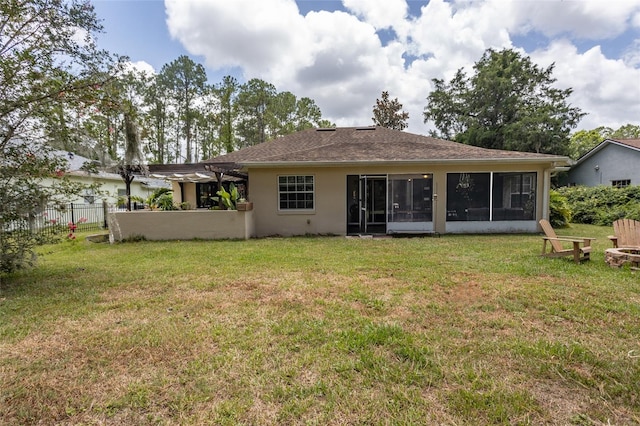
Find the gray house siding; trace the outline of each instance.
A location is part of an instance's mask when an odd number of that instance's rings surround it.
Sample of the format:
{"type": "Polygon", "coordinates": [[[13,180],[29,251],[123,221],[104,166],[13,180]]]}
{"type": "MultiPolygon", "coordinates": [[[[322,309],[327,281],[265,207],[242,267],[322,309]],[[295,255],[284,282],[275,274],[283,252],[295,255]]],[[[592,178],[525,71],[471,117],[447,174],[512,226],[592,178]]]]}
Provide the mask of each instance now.
{"type": "Polygon", "coordinates": [[[622,181],[629,180],[631,185],[640,185],[640,150],[627,146],[606,141],[579,160],[577,164],[569,170],[568,182],[572,185],[596,186],[601,185],[611,186],[616,181],[622,181]]]}

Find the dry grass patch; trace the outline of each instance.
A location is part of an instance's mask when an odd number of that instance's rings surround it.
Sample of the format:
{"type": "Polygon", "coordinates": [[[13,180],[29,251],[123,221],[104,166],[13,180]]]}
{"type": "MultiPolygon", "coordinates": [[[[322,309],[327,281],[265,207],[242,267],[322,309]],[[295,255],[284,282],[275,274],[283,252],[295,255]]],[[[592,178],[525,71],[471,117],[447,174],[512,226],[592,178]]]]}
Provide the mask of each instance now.
{"type": "MultiPolygon", "coordinates": [[[[241,242],[182,242],[55,246],[37,269],[11,277],[10,286],[0,289],[0,391],[0,424],[204,424],[566,424],[587,425],[640,423],[637,385],[640,381],[640,362],[629,351],[638,351],[640,287],[635,273],[608,269],[597,258],[585,265],[538,258],[539,238],[531,236],[451,236],[438,239],[358,240],[339,238],[266,239],[241,242]]],[[[585,235],[609,230],[585,227],[585,235]]]]}

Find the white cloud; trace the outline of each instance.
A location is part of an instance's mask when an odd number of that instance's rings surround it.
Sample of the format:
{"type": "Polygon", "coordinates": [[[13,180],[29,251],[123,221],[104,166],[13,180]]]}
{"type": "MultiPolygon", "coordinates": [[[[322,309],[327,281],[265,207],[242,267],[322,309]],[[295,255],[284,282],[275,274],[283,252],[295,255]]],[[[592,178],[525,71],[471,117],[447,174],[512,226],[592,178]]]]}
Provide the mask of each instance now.
{"type": "Polygon", "coordinates": [[[71,37],[72,41],[76,43],[80,46],[85,47],[89,45],[89,43],[93,41],[91,34],[83,28],[79,27],[74,28],[74,32],[71,37]]]}
{"type": "Polygon", "coordinates": [[[406,0],[343,0],[344,11],[313,11],[302,16],[294,0],[192,0],[165,0],[169,31],[190,53],[204,56],[208,68],[240,67],[246,79],[257,77],[273,83],[279,91],[288,90],[299,96],[308,96],[317,102],[325,117],[341,125],[371,125],[372,107],[383,90],[388,90],[392,98],[398,98],[410,115],[409,132],[427,132],[421,116],[434,78],[450,79],[458,68],[470,69],[487,48],[515,48],[528,55],[543,68],[556,63],[554,75],[561,86],[574,88],[572,103],[590,113],[579,127],[586,128],[637,121],[640,114],[638,103],[640,86],[638,44],[629,46],[621,58],[607,58],[596,42],[640,30],[640,0],[528,1],[458,1],[432,0],[422,7],[420,16],[409,18],[406,0]],[[512,40],[535,34],[537,50],[528,52],[512,40]],[[379,37],[379,30],[398,37],[383,43],[379,37]],[[586,40],[595,40],[594,47],[585,49],[586,40]],[[565,38],[561,42],[548,39],[559,35],[565,38]],[[580,41],[581,52],[575,46],[580,41]]]}
{"type": "Polygon", "coordinates": [[[615,128],[628,123],[639,124],[640,110],[640,69],[628,67],[622,59],[615,60],[606,58],[598,45],[581,54],[569,41],[563,40],[553,43],[547,48],[530,54],[533,60],[545,67],[555,62],[555,67],[553,75],[557,80],[558,86],[564,88],[572,87],[573,93],[570,100],[573,105],[579,107],[588,114],[582,121],[580,128],[591,129],[603,125],[615,128]]]}
{"type": "Polygon", "coordinates": [[[636,11],[631,19],[631,25],[635,28],[637,29],[640,28],[640,11],[636,11]]]}
{"type": "Polygon", "coordinates": [[[507,32],[495,23],[502,20],[500,9],[489,3],[482,7],[476,6],[474,2],[467,6],[456,9],[455,5],[448,3],[443,0],[432,0],[427,6],[422,8],[422,14],[414,23],[410,31],[411,42],[408,47],[411,53],[417,56],[424,55],[432,55],[427,61],[429,70],[432,78],[450,78],[458,68],[470,66],[481,57],[484,51],[489,47],[499,48],[511,47],[511,41],[507,32]]]}
{"type": "Polygon", "coordinates": [[[502,0],[490,0],[493,4],[507,7],[512,18],[509,29],[513,33],[525,34],[530,31],[537,31],[549,37],[565,35],[592,40],[614,37],[626,31],[631,23],[632,16],[640,10],[640,0],[588,0],[572,1],[558,0],[506,2],[502,0]]]}
{"type": "Polygon", "coordinates": [[[627,47],[624,52],[622,58],[627,66],[631,68],[640,68],[640,38],[633,41],[634,42],[627,47]]]}
{"type": "Polygon", "coordinates": [[[346,9],[363,18],[363,20],[377,29],[382,29],[393,28],[399,33],[404,34],[403,30],[407,25],[406,21],[408,10],[406,0],[343,0],[343,4],[346,9]]]}
{"type": "Polygon", "coordinates": [[[194,1],[166,0],[167,22],[170,34],[181,42],[191,54],[205,56],[207,66],[214,68],[230,66],[239,66],[245,68],[248,74],[257,73],[272,67],[297,66],[304,62],[308,31],[295,3],[290,0],[274,0],[194,1]]]}
{"type": "Polygon", "coordinates": [[[125,65],[125,71],[136,71],[144,73],[148,75],[153,75],[157,73],[153,66],[148,63],[144,61],[138,61],[134,62],[127,62],[125,65]]]}

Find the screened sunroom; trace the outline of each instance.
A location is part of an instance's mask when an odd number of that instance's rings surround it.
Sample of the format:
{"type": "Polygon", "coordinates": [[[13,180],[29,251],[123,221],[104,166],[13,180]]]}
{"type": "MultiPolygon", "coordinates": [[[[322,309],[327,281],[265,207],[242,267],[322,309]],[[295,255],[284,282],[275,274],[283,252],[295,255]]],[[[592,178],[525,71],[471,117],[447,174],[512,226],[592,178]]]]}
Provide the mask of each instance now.
{"type": "MultiPolygon", "coordinates": [[[[537,172],[487,172],[483,173],[447,173],[446,218],[448,232],[462,232],[486,231],[487,229],[506,230],[514,226],[508,222],[515,222],[530,221],[535,228],[536,220],[536,190],[537,172]],[[486,222],[496,222],[488,229],[486,222]]],[[[518,227],[522,228],[521,222],[518,227]]]]}

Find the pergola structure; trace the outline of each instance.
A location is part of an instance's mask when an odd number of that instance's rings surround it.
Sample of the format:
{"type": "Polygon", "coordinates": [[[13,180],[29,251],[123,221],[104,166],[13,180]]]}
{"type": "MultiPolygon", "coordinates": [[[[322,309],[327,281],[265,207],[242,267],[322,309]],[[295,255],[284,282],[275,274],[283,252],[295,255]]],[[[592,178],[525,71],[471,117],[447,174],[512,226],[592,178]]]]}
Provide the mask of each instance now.
{"type": "Polygon", "coordinates": [[[248,189],[248,177],[246,173],[242,173],[238,171],[239,167],[236,163],[205,163],[185,164],[163,164],[149,165],[149,172],[151,177],[165,180],[177,184],[181,186],[185,183],[206,183],[215,182],[219,191],[223,187],[223,183],[230,182],[237,183],[242,182],[248,189]]]}

